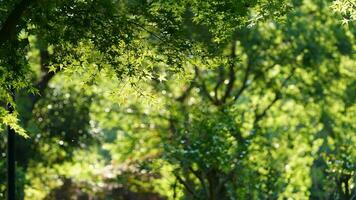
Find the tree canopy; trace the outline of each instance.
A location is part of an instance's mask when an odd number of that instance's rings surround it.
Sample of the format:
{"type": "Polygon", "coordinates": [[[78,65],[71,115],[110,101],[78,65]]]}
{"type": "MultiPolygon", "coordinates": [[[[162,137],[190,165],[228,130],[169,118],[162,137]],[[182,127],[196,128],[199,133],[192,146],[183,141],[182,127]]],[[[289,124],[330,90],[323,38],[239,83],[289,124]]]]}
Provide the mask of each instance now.
{"type": "MultiPolygon", "coordinates": [[[[17,199],[180,199],[184,200],[203,199],[215,200],[250,199],[356,199],[355,179],[356,163],[356,121],[355,2],[346,0],[274,0],[208,1],[188,0],[103,0],[99,1],[75,0],[8,0],[0,4],[0,96],[1,100],[0,121],[3,131],[7,125],[18,133],[16,144],[17,174],[17,199]],[[6,103],[11,103],[15,109],[14,113],[7,110],[6,103]]],[[[5,182],[6,159],[0,159],[0,197],[4,199],[6,188],[5,182]]],[[[1,133],[0,148],[2,158],[6,157],[6,135],[1,133]]]]}

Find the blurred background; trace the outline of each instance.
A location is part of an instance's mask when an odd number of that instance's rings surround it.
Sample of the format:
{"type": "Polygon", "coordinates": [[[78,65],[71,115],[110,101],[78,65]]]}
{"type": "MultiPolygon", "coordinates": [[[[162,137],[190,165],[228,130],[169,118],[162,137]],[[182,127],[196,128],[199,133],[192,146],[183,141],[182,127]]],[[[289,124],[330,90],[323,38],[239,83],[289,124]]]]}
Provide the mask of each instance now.
{"type": "MultiPolygon", "coordinates": [[[[355,179],[356,161],[356,50],[355,1],[306,0],[302,1],[191,1],[79,1],[41,1],[31,7],[25,24],[18,34],[18,62],[26,63],[26,77],[22,71],[19,79],[34,89],[33,94],[24,89],[17,89],[15,100],[18,122],[29,138],[16,134],[16,199],[35,200],[181,200],[206,199],[212,200],[253,199],[319,199],[356,199],[355,179]]],[[[1,122],[4,134],[0,134],[0,199],[6,198],[6,118],[5,114],[1,122]]],[[[17,1],[1,2],[2,17],[7,15],[6,9],[12,8],[17,1]]],[[[2,81],[16,76],[1,69],[2,81]]],[[[1,89],[1,95],[6,96],[6,89],[1,89]]]]}

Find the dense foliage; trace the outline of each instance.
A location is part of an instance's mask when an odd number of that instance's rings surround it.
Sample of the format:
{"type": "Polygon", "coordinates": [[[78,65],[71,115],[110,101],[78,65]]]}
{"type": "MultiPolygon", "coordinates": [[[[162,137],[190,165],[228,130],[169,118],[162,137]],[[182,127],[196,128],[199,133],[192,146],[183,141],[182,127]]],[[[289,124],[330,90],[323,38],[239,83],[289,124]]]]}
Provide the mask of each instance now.
{"type": "MultiPolygon", "coordinates": [[[[0,95],[1,99],[0,116],[1,129],[5,132],[7,125],[18,133],[16,140],[17,178],[17,199],[37,200],[42,199],[205,199],[211,200],[248,199],[356,199],[356,147],[356,71],[355,52],[356,48],[355,3],[345,0],[301,0],[219,1],[177,0],[128,1],[104,0],[99,1],[33,0],[8,0],[0,3],[0,95]],[[15,111],[11,113],[6,108],[7,103],[14,105],[15,111]]],[[[6,197],[6,134],[1,134],[0,149],[0,198],[6,197]]]]}

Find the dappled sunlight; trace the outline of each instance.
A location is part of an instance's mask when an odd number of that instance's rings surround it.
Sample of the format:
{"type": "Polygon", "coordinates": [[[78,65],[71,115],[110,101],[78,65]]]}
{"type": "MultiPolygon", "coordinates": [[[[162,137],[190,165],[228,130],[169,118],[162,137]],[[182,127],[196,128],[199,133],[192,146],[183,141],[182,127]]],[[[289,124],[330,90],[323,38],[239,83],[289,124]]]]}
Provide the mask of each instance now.
{"type": "Polygon", "coordinates": [[[263,0],[259,1],[207,0],[133,0],[127,1],[105,0],[47,0],[7,0],[0,3],[0,131],[0,199],[17,200],[218,200],[262,199],[291,200],[320,199],[347,200],[356,199],[355,177],[356,167],[356,39],[355,2],[346,0],[263,0]]]}

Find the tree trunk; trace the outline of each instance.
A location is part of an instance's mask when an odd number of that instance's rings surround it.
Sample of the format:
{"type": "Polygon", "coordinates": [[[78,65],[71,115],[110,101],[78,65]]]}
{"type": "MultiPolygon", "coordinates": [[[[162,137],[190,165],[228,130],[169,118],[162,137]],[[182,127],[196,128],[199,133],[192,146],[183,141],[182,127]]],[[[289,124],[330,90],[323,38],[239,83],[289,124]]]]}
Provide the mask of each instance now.
{"type": "MultiPolygon", "coordinates": [[[[15,131],[9,126],[7,127],[8,131],[7,148],[7,199],[10,200],[14,200],[17,198],[15,197],[16,191],[16,183],[15,164],[15,131]]],[[[9,104],[8,102],[7,108],[10,114],[14,113],[14,109],[10,102],[9,104]]],[[[11,88],[11,95],[14,101],[14,92],[11,88]]]]}

